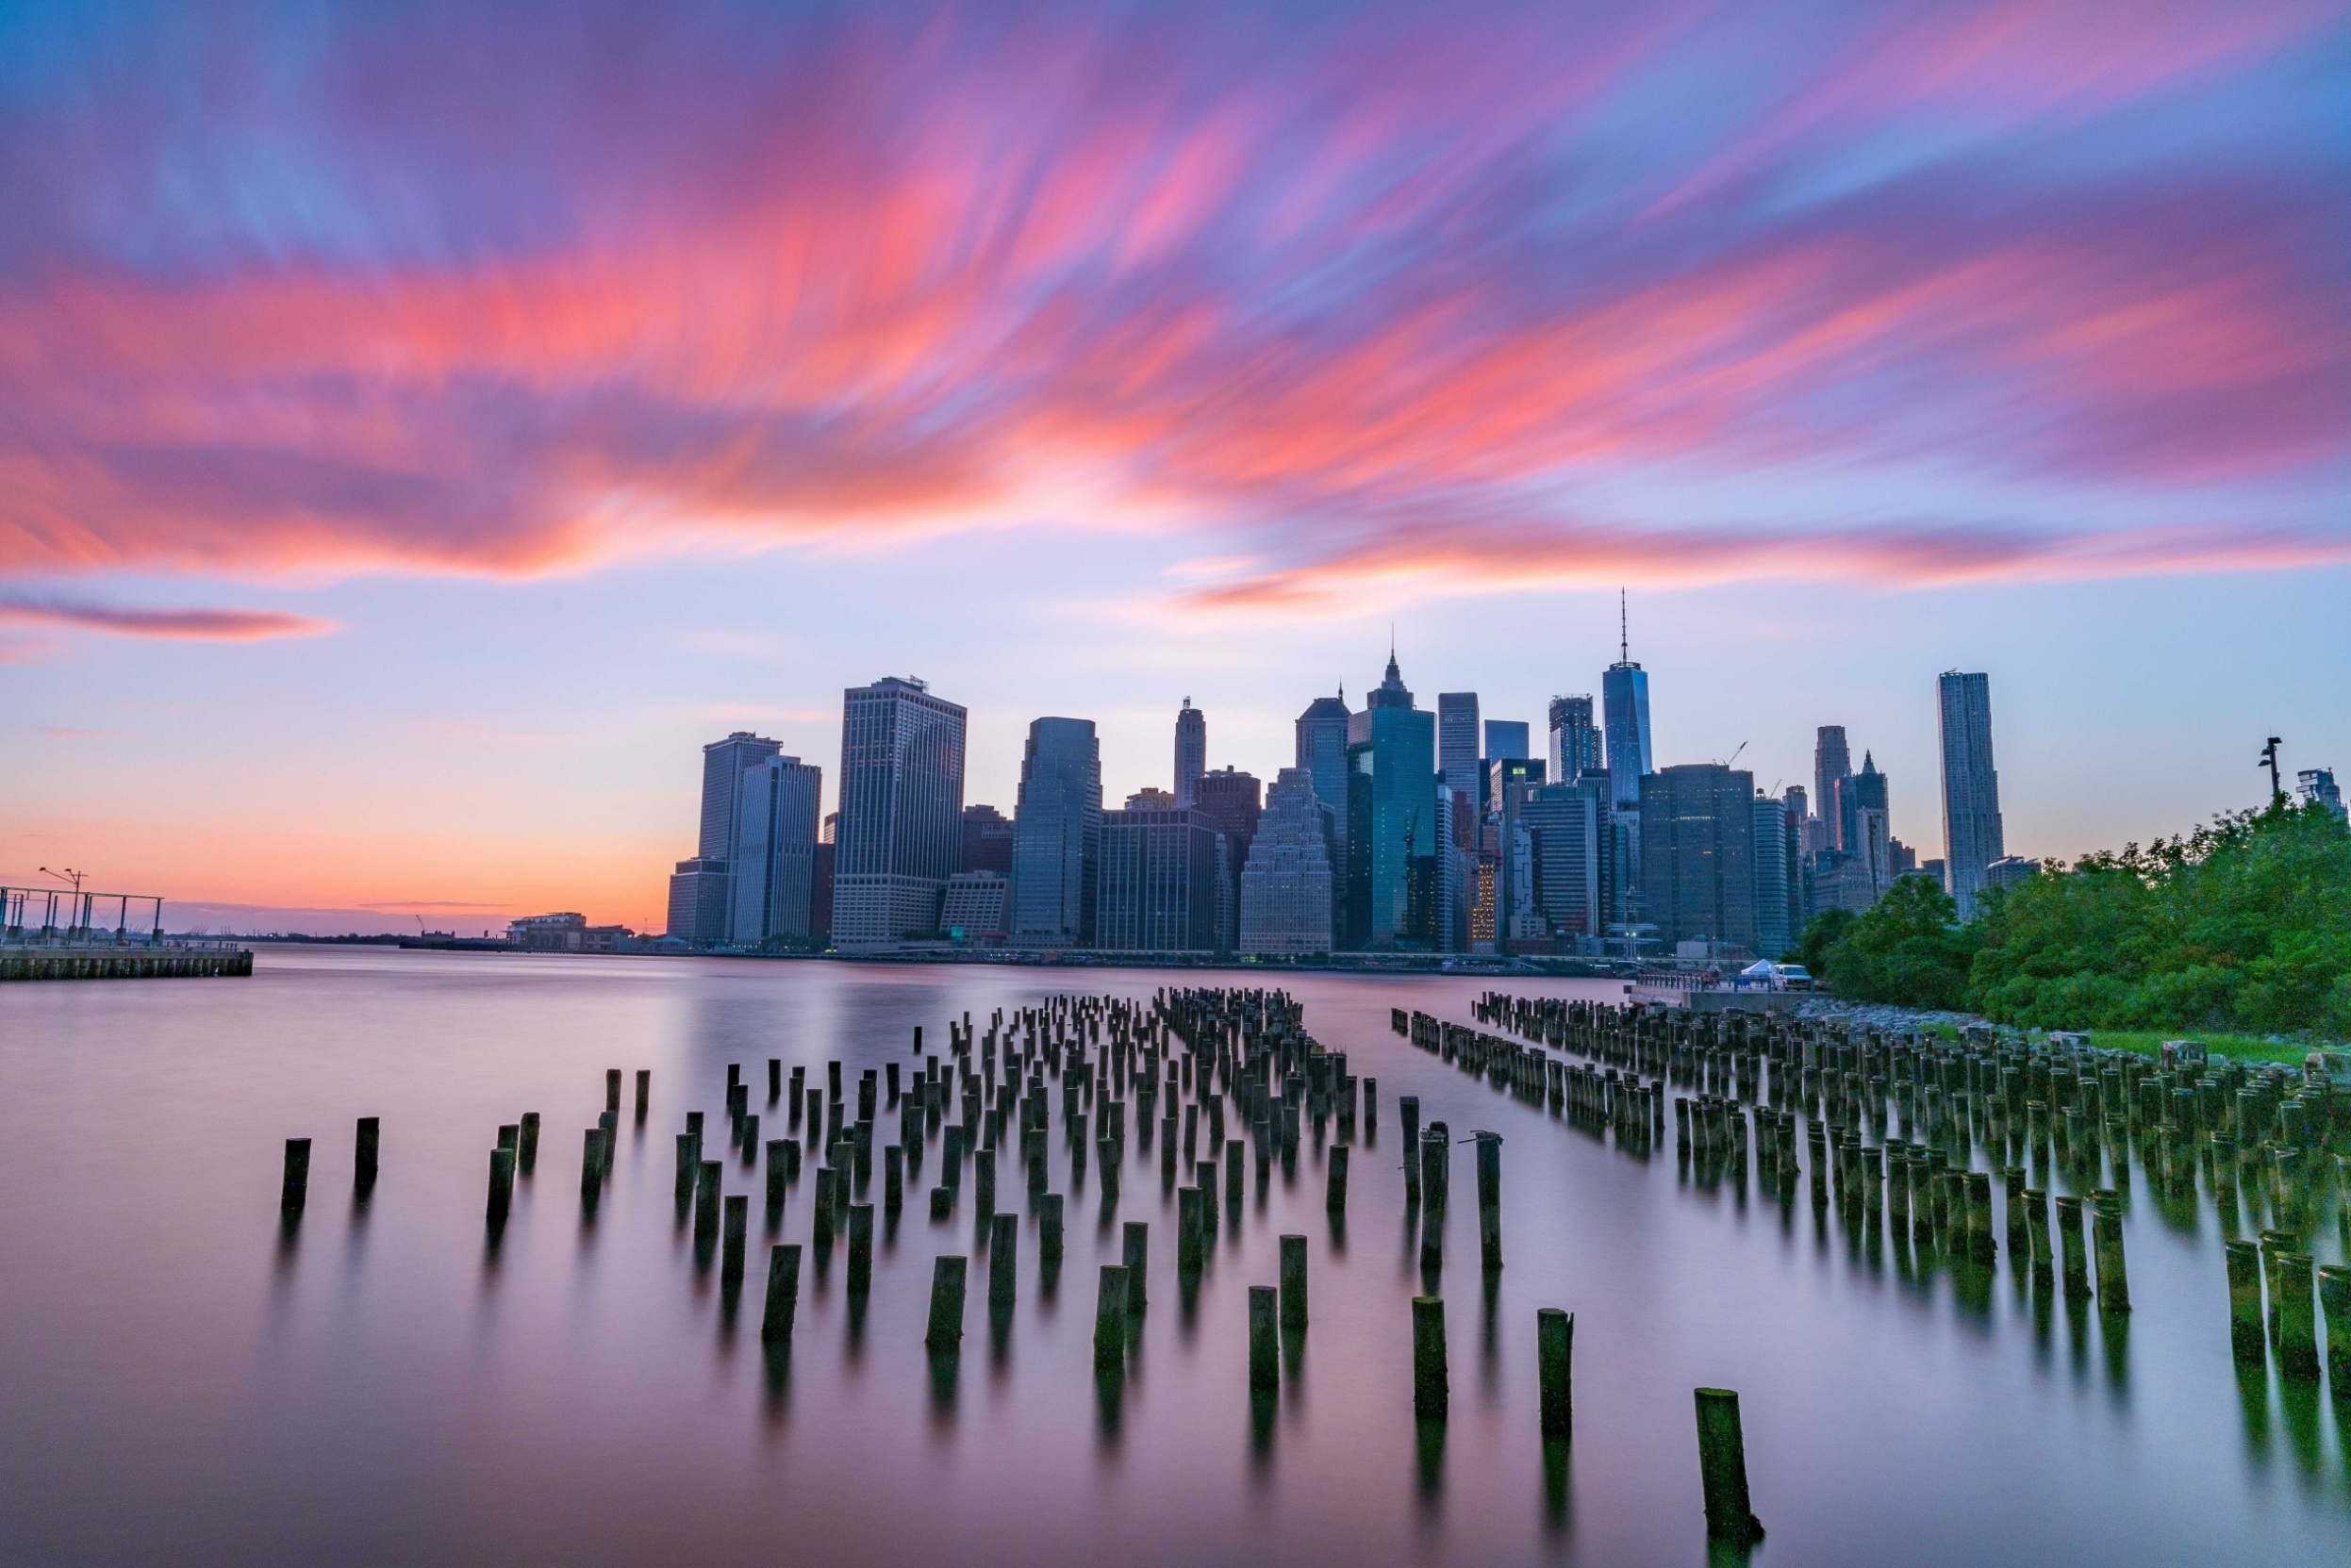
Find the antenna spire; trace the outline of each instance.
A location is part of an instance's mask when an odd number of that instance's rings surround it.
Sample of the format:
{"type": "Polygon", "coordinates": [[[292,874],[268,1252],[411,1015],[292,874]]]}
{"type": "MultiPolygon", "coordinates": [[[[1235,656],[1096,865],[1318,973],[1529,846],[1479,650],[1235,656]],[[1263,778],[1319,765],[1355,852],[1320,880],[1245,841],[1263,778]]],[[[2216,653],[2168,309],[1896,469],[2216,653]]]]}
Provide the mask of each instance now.
{"type": "Polygon", "coordinates": [[[1626,603],[1626,590],[1620,586],[1620,663],[1629,663],[1629,623],[1626,603]]]}

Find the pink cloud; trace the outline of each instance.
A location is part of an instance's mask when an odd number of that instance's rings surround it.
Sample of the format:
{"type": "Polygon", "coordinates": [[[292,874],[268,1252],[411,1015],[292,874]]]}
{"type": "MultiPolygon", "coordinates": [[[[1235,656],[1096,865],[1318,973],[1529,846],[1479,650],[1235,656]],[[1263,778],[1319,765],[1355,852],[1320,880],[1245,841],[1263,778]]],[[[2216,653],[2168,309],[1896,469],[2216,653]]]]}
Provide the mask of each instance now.
{"type": "Polygon", "coordinates": [[[232,609],[125,607],[25,596],[0,596],[0,621],[60,626],[146,637],[238,641],[320,635],[336,629],[332,621],[285,612],[232,609]]]}

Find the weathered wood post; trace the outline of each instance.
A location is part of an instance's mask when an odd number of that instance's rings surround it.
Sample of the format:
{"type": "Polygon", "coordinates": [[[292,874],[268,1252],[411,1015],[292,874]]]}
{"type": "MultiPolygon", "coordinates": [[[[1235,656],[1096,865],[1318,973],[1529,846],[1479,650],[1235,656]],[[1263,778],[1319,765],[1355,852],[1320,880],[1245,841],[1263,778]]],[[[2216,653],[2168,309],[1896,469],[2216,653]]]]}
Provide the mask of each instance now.
{"type": "Polygon", "coordinates": [[[494,1225],[504,1221],[507,1216],[510,1208],[515,1164],[515,1149],[511,1147],[494,1147],[491,1155],[487,1213],[488,1221],[494,1225]]]}
{"type": "Polygon", "coordinates": [[[1039,1198],[1039,1255],[1041,1267],[1050,1269],[1057,1267],[1063,1257],[1063,1222],[1064,1201],[1062,1194],[1049,1194],[1039,1198]]]}
{"type": "Polygon", "coordinates": [[[1420,1133],[1418,1128],[1419,1102],[1416,1096],[1405,1096],[1399,1098],[1399,1113],[1402,1125],[1407,1204],[1422,1201],[1420,1133]]]}
{"type": "Polygon", "coordinates": [[[1106,1264],[1101,1268],[1094,1342],[1095,1366],[1099,1372],[1123,1372],[1125,1361],[1126,1301],[1128,1289],[1127,1272],[1123,1265],[1106,1264]]]}
{"type": "Polygon", "coordinates": [[[895,1214],[902,1211],[905,1169],[905,1150],[901,1145],[891,1144],[884,1149],[885,1181],[884,1210],[886,1213],[895,1214]]]}
{"type": "Polygon", "coordinates": [[[2341,1265],[2321,1265],[2317,1270],[2319,1302],[2323,1310],[2326,1342],[2327,1377],[2337,1401],[2338,1412],[2351,1410],[2351,1267],[2341,1265]]]}
{"type": "Polygon", "coordinates": [[[2055,1201],[2061,1255],[2063,1293],[2068,1299],[2087,1298],[2091,1293],[2088,1276],[2080,1197],[2071,1195],[2059,1197],[2055,1201]]]}
{"type": "Polygon", "coordinates": [[[1249,1325],[1249,1382],[1253,1390],[1269,1390],[1279,1386],[1279,1353],[1276,1290],[1268,1286],[1250,1286],[1248,1293],[1249,1325]]]}
{"type": "Polygon", "coordinates": [[[523,1114],[521,1121],[518,1152],[518,1172],[525,1177],[535,1172],[536,1158],[541,1129],[540,1113],[531,1112],[523,1114]]]}
{"type": "Polygon", "coordinates": [[[2094,1232],[2097,1296],[2101,1312],[2109,1314],[2127,1314],[2131,1311],[2126,1271],[2121,1198],[2114,1189],[2101,1189],[2094,1196],[2093,1221],[2094,1232]]]}
{"type": "Polygon", "coordinates": [[[592,1210],[600,1201],[604,1158],[603,1150],[604,1130],[600,1128],[585,1129],[581,1183],[581,1196],[584,1204],[592,1210]]]}
{"type": "Polygon", "coordinates": [[[1301,1234],[1284,1234],[1279,1240],[1281,1324],[1284,1329],[1303,1330],[1308,1325],[1307,1262],[1307,1238],[1301,1234]]]}
{"type": "Polygon", "coordinates": [[[798,1147],[792,1140],[769,1140],[765,1142],[766,1164],[765,1197],[767,1208],[771,1212],[781,1209],[786,1199],[787,1178],[787,1157],[786,1150],[798,1147]]]}
{"type": "Polygon", "coordinates": [[[1149,1230],[1146,1222],[1130,1221],[1124,1224],[1122,1233],[1122,1263],[1127,1271],[1128,1293],[1127,1309],[1130,1313],[1142,1313],[1148,1306],[1147,1281],[1149,1230]]]}
{"type": "Polygon", "coordinates": [[[2224,1246],[2229,1294],[2232,1350],[2236,1361],[2257,1362],[2264,1358],[2265,1341],[2262,1314],[2260,1258],[2257,1245],[2250,1241],[2228,1241],[2224,1246]]]}
{"type": "Polygon", "coordinates": [[[605,1079],[606,1101],[605,1110],[617,1114],[621,1102],[622,1081],[622,1069],[612,1068],[606,1070],[605,1079]]]}
{"type": "Polygon", "coordinates": [[[1499,1215],[1500,1187],[1499,1151],[1501,1141],[1499,1133],[1473,1132],[1477,1147],[1477,1174],[1480,1209],[1480,1231],[1482,1267],[1488,1271],[1498,1270],[1502,1266],[1499,1215]]]}
{"type": "MultiPolygon", "coordinates": [[[[355,1147],[355,1186],[361,1190],[372,1188],[377,1179],[380,1143],[380,1118],[371,1116],[357,1118],[355,1147]]],[[[531,1133],[535,1135],[537,1119],[536,1114],[526,1118],[531,1133]]]]}
{"type": "Polygon", "coordinates": [[[1346,1209],[1350,1150],[1349,1145],[1339,1144],[1329,1151],[1326,1200],[1326,1210],[1333,1214],[1343,1214],[1346,1209]]]}
{"type": "Polygon", "coordinates": [[[676,1134],[677,1167],[674,1183],[674,1197],[682,1204],[692,1197],[700,1163],[698,1139],[695,1133],[689,1131],[676,1134]]]}
{"type": "Polygon", "coordinates": [[[1197,1187],[1186,1186],[1178,1191],[1179,1208],[1178,1262],[1180,1274],[1196,1275],[1201,1270],[1203,1255],[1203,1229],[1201,1217],[1201,1194],[1197,1187]]]}
{"type": "Polygon", "coordinates": [[[1546,1439],[1572,1442],[1571,1359],[1574,1315],[1560,1309],[1548,1308],[1537,1310],[1540,1431],[1546,1439]]]}
{"type": "Polygon", "coordinates": [[[829,1243],[835,1236],[836,1197],[845,1173],[833,1165],[819,1166],[816,1177],[814,1201],[812,1209],[812,1239],[820,1246],[829,1243]]]}
{"type": "Polygon", "coordinates": [[[729,1195],[723,1198],[723,1235],[721,1256],[721,1279],[723,1286],[731,1291],[739,1286],[745,1269],[748,1199],[745,1195],[729,1195]]]}
{"type": "Polygon", "coordinates": [[[989,1300],[992,1309],[1011,1309],[1017,1301],[1017,1240],[1019,1221],[1017,1215],[1008,1212],[994,1215],[990,1225],[989,1252],[989,1300]]]}
{"type": "Polygon", "coordinates": [[[2274,1263],[2274,1280],[2281,1298],[2276,1311],[2278,1364],[2282,1376],[2299,1379],[2315,1379],[2320,1372],[2313,1297],[2313,1263],[2309,1253],[2294,1250],[2279,1251],[2274,1263]]]}
{"type": "Polygon", "coordinates": [[[281,1189],[281,1213],[289,1217],[300,1216],[306,1204],[306,1188],[312,1141],[307,1138],[286,1139],[281,1189]]]}
{"type": "Polygon", "coordinates": [[[925,1345],[935,1352],[953,1351],[960,1345],[968,1259],[960,1255],[939,1255],[935,1261],[934,1279],[925,1345]]]}
{"type": "Polygon", "coordinates": [[[863,1295],[870,1291],[872,1263],[874,1210],[870,1203],[852,1204],[849,1211],[847,1288],[851,1295],[863,1295]]]}
{"type": "Polygon", "coordinates": [[[649,1111],[651,1069],[637,1069],[635,1076],[635,1092],[634,1114],[635,1120],[641,1123],[646,1119],[649,1111]]]}
{"type": "Polygon", "coordinates": [[[1697,1421],[1709,1539],[1743,1543],[1760,1540],[1765,1531],[1751,1510],[1737,1395],[1728,1390],[1701,1388],[1695,1391],[1697,1421]]]}
{"type": "Polygon", "coordinates": [[[795,1319],[802,1248],[798,1244],[772,1246],[761,1336],[764,1343],[772,1345],[789,1343],[795,1319]]]}
{"type": "Polygon", "coordinates": [[[1414,1379],[1415,1414],[1421,1422],[1443,1422],[1449,1417],[1449,1395],[1443,1305],[1440,1297],[1424,1296],[1413,1298],[1414,1379]]]}
{"type": "Polygon", "coordinates": [[[716,1235],[720,1228],[721,1164],[715,1161],[704,1161],[698,1166],[695,1200],[694,1230],[698,1239],[705,1239],[716,1235]]]}

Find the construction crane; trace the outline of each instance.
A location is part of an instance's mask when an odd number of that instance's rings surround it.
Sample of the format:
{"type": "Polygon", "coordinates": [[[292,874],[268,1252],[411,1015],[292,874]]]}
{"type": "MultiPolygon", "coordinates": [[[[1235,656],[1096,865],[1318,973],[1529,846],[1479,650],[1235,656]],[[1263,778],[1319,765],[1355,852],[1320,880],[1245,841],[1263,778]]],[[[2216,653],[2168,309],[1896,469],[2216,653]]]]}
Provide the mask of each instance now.
{"type": "Polygon", "coordinates": [[[1734,765],[1739,755],[1743,753],[1749,743],[1748,741],[1742,741],[1739,746],[1725,762],[1718,765],[1728,768],[1734,765]]]}

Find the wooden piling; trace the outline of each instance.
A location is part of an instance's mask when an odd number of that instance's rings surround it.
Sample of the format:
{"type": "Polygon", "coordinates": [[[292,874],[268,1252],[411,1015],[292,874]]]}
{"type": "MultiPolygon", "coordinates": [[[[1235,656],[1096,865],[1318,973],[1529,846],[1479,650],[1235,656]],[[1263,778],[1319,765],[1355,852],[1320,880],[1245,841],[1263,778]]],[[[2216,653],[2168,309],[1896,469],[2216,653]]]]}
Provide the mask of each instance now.
{"type": "Polygon", "coordinates": [[[780,1100],[783,1087],[782,1060],[770,1058],[767,1060],[768,1079],[768,1103],[773,1104],[780,1100]]]}
{"type": "Polygon", "coordinates": [[[1197,1275],[1202,1267],[1204,1246],[1201,1192],[1196,1187],[1187,1186],[1178,1191],[1178,1272],[1187,1275],[1197,1275]]]}
{"type": "Polygon", "coordinates": [[[933,1186],[930,1192],[929,1206],[930,1218],[935,1221],[947,1220],[952,1214],[954,1190],[944,1184],[933,1186]]]}
{"type": "Polygon", "coordinates": [[[581,1182],[581,1195],[584,1203],[592,1208],[600,1199],[604,1161],[603,1144],[605,1134],[602,1128],[585,1129],[581,1182]]]}
{"type": "Polygon", "coordinates": [[[848,1219],[848,1248],[847,1288],[851,1295],[863,1295],[870,1291],[873,1249],[873,1207],[869,1202],[850,1205],[848,1219]]]}
{"type": "Polygon", "coordinates": [[[1307,1238],[1300,1234],[1284,1234],[1279,1239],[1281,1324],[1284,1329],[1302,1330],[1308,1326],[1307,1238]]]}
{"type": "Polygon", "coordinates": [[[730,1288],[738,1285],[743,1276],[746,1261],[748,1197],[744,1195],[728,1195],[722,1200],[723,1232],[721,1258],[721,1280],[730,1288]]]}
{"type": "Polygon", "coordinates": [[[1449,1417],[1449,1395],[1443,1304],[1440,1297],[1424,1296],[1413,1298],[1414,1379],[1415,1414],[1422,1422],[1443,1422],[1449,1417]]]}
{"type": "Polygon", "coordinates": [[[2237,1361],[2259,1363],[2264,1359],[2265,1338],[2262,1312],[2261,1262],[2257,1245],[2250,1241],[2229,1241],[2224,1244],[2229,1296],[2232,1351],[2237,1361]]]}
{"type": "Polygon", "coordinates": [[[1276,1289],[1268,1286],[1250,1286],[1248,1292],[1249,1328],[1249,1383],[1253,1390],[1273,1390],[1279,1385],[1279,1339],[1276,1322],[1277,1314],[1276,1289]]]}
{"type": "Polygon", "coordinates": [[[1498,1270],[1502,1265],[1499,1217],[1500,1180],[1499,1160],[1500,1135],[1489,1132],[1473,1133],[1476,1142],[1482,1265],[1487,1271],[1498,1270]]]}
{"type": "MultiPolygon", "coordinates": [[[[380,1140],[380,1118],[370,1116],[357,1118],[355,1145],[355,1186],[362,1190],[371,1188],[376,1180],[378,1173],[380,1140]]],[[[535,1114],[526,1118],[531,1133],[535,1135],[537,1119],[535,1114]]]]}
{"type": "Polygon", "coordinates": [[[704,1161],[697,1168],[694,1228],[697,1238],[707,1238],[716,1235],[720,1226],[721,1164],[715,1161],[704,1161]]]}
{"type": "Polygon", "coordinates": [[[1147,1279],[1148,1269],[1149,1231],[1147,1222],[1129,1221],[1124,1224],[1122,1231],[1122,1263],[1127,1272],[1128,1288],[1127,1312],[1139,1314],[1146,1310],[1148,1303],[1147,1279]]]}
{"type": "Polygon", "coordinates": [[[1545,1439],[1566,1443],[1572,1441],[1572,1402],[1571,1362],[1574,1315],[1561,1309],[1548,1308],[1537,1311],[1539,1404],[1539,1428],[1545,1439]]]}
{"type": "Polygon", "coordinates": [[[515,1149],[511,1147],[497,1147],[491,1153],[487,1214],[488,1221],[494,1224],[505,1220],[510,1209],[515,1165],[515,1149]]]}
{"type": "Polygon", "coordinates": [[[2313,1261],[2308,1253],[2291,1249],[2280,1252],[2274,1263],[2274,1279],[2280,1297],[2276,1310],[2278,1366],[2282,1377],[2303,1380],[2315,1379],[2320,1372],[2313,1297],[2313,1261]]]}
{"type": "Polygon", "coordinates": [[[523,1114],[521,1121],[518,1149],[518,1173],[526,1177],[534,1173],[541,1128],[540,1113],[531,1112],[523,1114]]]}
{"type": "Polygon", "coordinates": [[[281,1213],[288,1215],[300,1215],[306,1204],[306,1186],[312,1142],[307,1138],[286,1139],[281,1188],[281,1213]]]}
{"type": "Polygon", "coordinates": [[[819,1167],[816,1177],[815,1196],[812,1213],[812,1239],[820,1245],[831,1242],[835,1232],[836,1198],[844,1172],[831,1165],[819,1167]]]}
{"type": "Polygon", "coordinates": [[[940,1255],[935,1261],[934,1279],[925,1343],[934,1352],[951,1351],[960,1346],[968,1259],[960,1255],[940,1255]]]}
{"type": "Polygon", "coordinates": [[[789,1140],[768,1140],[765,1145],[766,1164],[766,1179],[765,1195],[769,1210],[780,1209],[786,1201],[787,1184],[786,1150],[797,1146],[789,1140]]]}
{"type": "Polygon", "coordinates": [[[1017,1300],[1017,1241],[1019,1218],[1010,1212],[994,1215],[990,1226],[989,1247],[989,1297],[991,1308],[1010,1309],[1017,1300]]]}
{"type": "Polygon", "coordinates": [[[884,1149],[885,1180],[884,1209],[886,1213],[894,1214],[902,1211],[905,1169],[905,1150],[901,1145],[893,1144],[884,1149]]]}
{"type": "Polygon", "coordinates": [[[761,1336],[763,1342],[771,1345],[789,1343],[795,1318],[802,1249],[798,1244],[772,1246],[761,1336]]]}
{"type": "Polygon", "coordinates": [[[1106,1264],[1101,1267],[1094,1343],[1095,1364],[1098,1371],[1123,1372],[1125,1361],[1127,1271],[1123,1265],[1106,1264]]]}
{"type": "Polygon", "coordinates": [[[2094,1236],[2097,1296],[2101,1312],[2109,1314],[2127,1314],[2131,1311],[2126,1270],[2123,1232],[2123,1213],[2119,1194],[2111,1189],[2102,1189],[2094,1196],[2092,1220],[2094,1236]]]}
{"type": "Polygon", "coordinates": [[[2055,1201],[2061,1257],[2062,1287],[2067,1299],[2087,1298],[2091,1293],[2088,1272],[2080,1197],[2069,1195],[2059,1197],[2055,1201]]]}
{"type": "Polygon", "coordinates": [[[636,1120],[641,1123],[647,1117],[650,1104],[650,1081],[652,1074],[650,1069],[637,1069],[635,1075],[635,1093],[634,1114],[636,1120]]]}
{"type": "Polygon", "coordinates": [[[1039,1226],[1039,1255],[1041,1267],[1049,1268],[1058,1265],[1063,1256],[1063,1226],[1064,1199],[1061,1194],[1047,1194],[1038,1199],[1039,1226]]]}
{"type": "Polygon", "coordinates": [[[1334,1147],[1329,1151],[1326,1205],[1327,1212],[1336,1214],[1344,1213],[1346,1209],[1349,1157],[1349,1147],[1343,1144],[1334,1147]]]}
{"type": "Polygon", "coordinates": [[[606,1110],[617,1114],[621,1102],[622,1080],[622,1069],[609,1068],[605,1073],[606,1110]]]}
{"type": "Polygon", "coordinates": [[[676,1134],[677,1167],[674,1183],[675,1199],[682,1203],[689,1200],[692,1197],[700,1163],[697,1136],[691,1131],[676,1134]]]}
{"type": "Polygon", "coordinates": [[[1737,1394],[1728,1390],[1701,1388],[1695,1391],[1697,1421],[1709,1539],[1743,1543],[1762,1539],[1764,1529],[1752,1512],[1747,1477],[1737,1394]]]}
{"type": "MultiPolygon", "coordinates": [[[[2340,1412],[2351,1412],[2351,1267],[2341,1265],[2322,1265],[2317,1268],[2317,1291],[2324,1317],[2326,1345],[2327,1378],[2340,1412]]],[[[2339,1427],[2343,1417],[2339,1413],[2339,1427]]]]}

